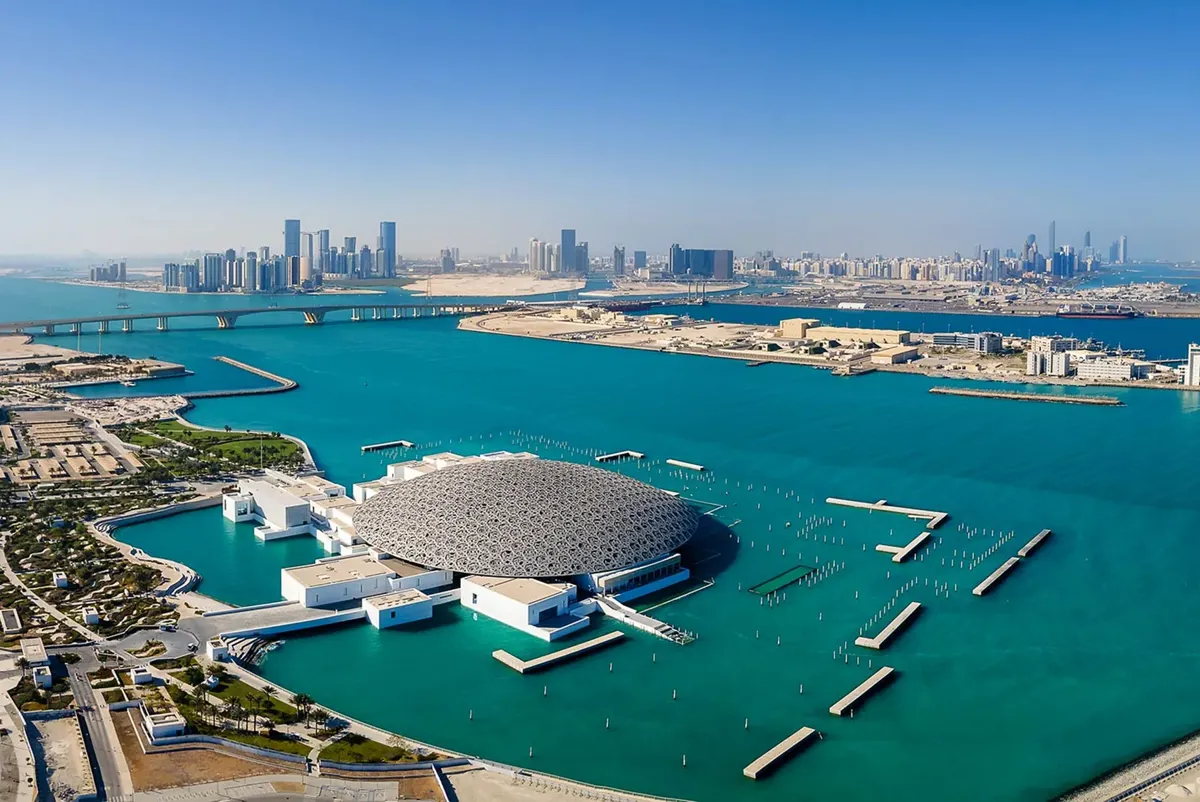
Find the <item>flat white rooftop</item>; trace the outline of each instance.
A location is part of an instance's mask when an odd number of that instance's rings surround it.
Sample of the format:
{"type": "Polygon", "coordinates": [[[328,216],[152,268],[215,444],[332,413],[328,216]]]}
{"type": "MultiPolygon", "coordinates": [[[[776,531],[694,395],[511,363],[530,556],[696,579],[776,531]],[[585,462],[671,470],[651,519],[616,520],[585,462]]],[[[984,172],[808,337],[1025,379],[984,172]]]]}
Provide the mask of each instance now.
{"type": "Polygon", "coordinates": [[[558,595],[564,592],[565,588],[540,581],[536,579],[477,576],[470,576],[465,580],[523,604],[533,604],[558,595]]]}
{"type": "Polygon", "coordinates": [[[364,604],[382,610],[400,607],[428,600],[429,596],[421,591],[413,588],[371,597],[364,600],[364,604]]]}
{"type": "Polygon", "coordinates": [[[20,640],[19,644],[22,652],[22,656],[27,660],[29,664],[34,665],[47,662],[48,658],[42,638],[27,638],[20,640]]]}
{"type": "Polygon", "coordinates": [[[365,554],[285,569],[286,573],[302,585],[309,588],[320,587],[360,579],[391,575],[410,576],[425,573],[428,569],[394,558],[377,559],[369,555],[365,554]]]}
{"type": "Polygon", "coordinates": [[[241,489],[253,495],[257,501],[270,499],[279,504],[292,505],[308,505],[308,501],[290,491],[270,482],[256,479],[241,481],[241,489]]]}

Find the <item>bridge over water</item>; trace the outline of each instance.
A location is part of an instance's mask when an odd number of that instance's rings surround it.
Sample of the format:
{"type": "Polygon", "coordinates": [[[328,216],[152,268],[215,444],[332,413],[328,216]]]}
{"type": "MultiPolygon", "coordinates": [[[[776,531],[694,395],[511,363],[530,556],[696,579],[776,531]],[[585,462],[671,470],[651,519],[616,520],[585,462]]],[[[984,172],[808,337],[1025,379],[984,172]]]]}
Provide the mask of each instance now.
{"type": "Polygon", "coordinates": [[[108,333],[112,324],[117,323],[125,333],[134,331],[136,320],[154,320],[158,331],[167,331],[172,318],[210,318],[215,320],[219,329],[232,329],[240,318],[255,314],[298,313],[301,317],[295,320],[310,325],[321,324],[329,313],[348,312],[351,321],[416,319],[428,317],[474,315],[517,308],[510,304],[469,304],[455,303],[433,304],[383,304],[359,303],[345,304],[290,306],[273,306],[237,309],[200,310],[88,316],[64,318],[6,322],[0,322],[0,333],[37,333],[52,335],[62,332],[79,335],[86,326],[94,326],[99,333],[108,333]]]}

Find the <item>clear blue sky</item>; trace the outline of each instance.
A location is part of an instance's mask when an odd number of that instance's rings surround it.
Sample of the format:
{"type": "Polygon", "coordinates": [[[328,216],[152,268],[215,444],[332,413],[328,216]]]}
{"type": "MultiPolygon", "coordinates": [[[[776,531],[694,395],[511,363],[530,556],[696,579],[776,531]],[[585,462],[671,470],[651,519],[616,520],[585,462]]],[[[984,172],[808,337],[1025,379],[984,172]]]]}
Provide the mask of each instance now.
{"type": "Polygon", "coordinates": [[[903,254],[1015,246],[1031,231],[1043,242],[1050,219],[1058,220],[1058,242],[1081,244],[1085,227],[1099,246],[1126,232],[1133,256],[1200,259],[1200,72],[1195,52],[1200,2],[707,2],[653,0],[429,2],[0,2],[0,253],[140,253],[282,244],[282,218],[373,242],[379,219],[397,220],[401,253],[416,255],[454,244],[467,253],[505,250],[574,226],[597,254],[617,243],[661,252],[673,240],[697,247],[903,254]]]}

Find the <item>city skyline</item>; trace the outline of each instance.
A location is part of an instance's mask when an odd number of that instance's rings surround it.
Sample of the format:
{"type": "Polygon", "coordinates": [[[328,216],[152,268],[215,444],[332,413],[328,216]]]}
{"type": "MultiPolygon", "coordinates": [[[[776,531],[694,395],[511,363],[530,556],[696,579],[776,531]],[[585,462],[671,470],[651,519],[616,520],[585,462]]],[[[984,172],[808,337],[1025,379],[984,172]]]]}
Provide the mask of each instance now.
{"type": "MultiPolygon", "coordinates": [[[[1101,245],[1127,234],[1143,256],[1186,261],[1200,256],[1200,234],[1190,220],[1188,194],[1200,175],[1191,147],[1200,117],[1190,98],[1187,31],[1194,30],[1200,10],[1184,2],[1121,11],[1121,47],[1084,47],[1077,57],[1059,58],[1029,37],[1024,9],[868,5],[863,8],[709,4],[681,12],[617,2],[600,8],[514,9],[469,2],[448,7],[359,3],[337,9],[339,27],[406,31],[404,60],[363,49],[352,59],[305,59],[327,46],[320,27],[309,24],[320,5],[265,3],[248,6],[219,3],[203,12],[133,3],[115,8],[15,6],[4,11],[8,28],[21,34],[0,57],[0,69],[23,80],[0,83],[0,101],[31,122],[0,132],[0,169],[17,191],[0,196],[0,253],[141,255],[202,251],[228,243],[257,248],[283,213],[373,242],[369,220],[396,220],[398,253],[436,256],[448,241],[467,253],[506,252],[533,234],[546,239],[573,224],[596,249],[624,243],[662,254],[675,241],[732,249],[901,254],[969,252],[977,242],[1003,246],[1057,221],[1057,242],[1079,245],[1088,229],[1101,245]],[[295,58],[191,61],[177,57],[230,38],[288,42],[295,58]],[[552,24],[586,53],[603,42],[604,60],[567,58],[511,46],[552,24]],[[719,36],[727,45],[717,57],[696,58],[693,43],[719,36]],[[529,101],[552,99],[565,113],[529,116],[529,101]],[[56,41],[55,60],[40,58],[36,42],[56,41]],[[346,126],[344,121],[369,112],[373,126],[346,126]],[[738,54],[771,52],[770,65],[738,54]]],[[[1052,2],[1038,8],[1040,24],[1088,44],[1111,39],[1112,13],[1052,2]]]]}

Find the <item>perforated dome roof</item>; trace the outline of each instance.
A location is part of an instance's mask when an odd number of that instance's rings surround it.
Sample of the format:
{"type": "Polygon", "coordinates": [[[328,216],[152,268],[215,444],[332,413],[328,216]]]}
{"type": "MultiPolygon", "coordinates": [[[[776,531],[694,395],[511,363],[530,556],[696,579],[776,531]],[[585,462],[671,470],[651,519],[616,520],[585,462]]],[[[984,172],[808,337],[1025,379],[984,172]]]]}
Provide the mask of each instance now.
{"type": "Polygon", "coordinates": [[[509,577],[561,577],[616,569],[675,551],[692,537],[699,525],[699,513],[685,502],[657,488],[610,471],[578,464],[546,460],[506,460],[454,466],[384,488],[363,504],[352,517],[356,532],[366,542],[399,558],[428,567],[447,569],[462,573],[509,577]]]}

